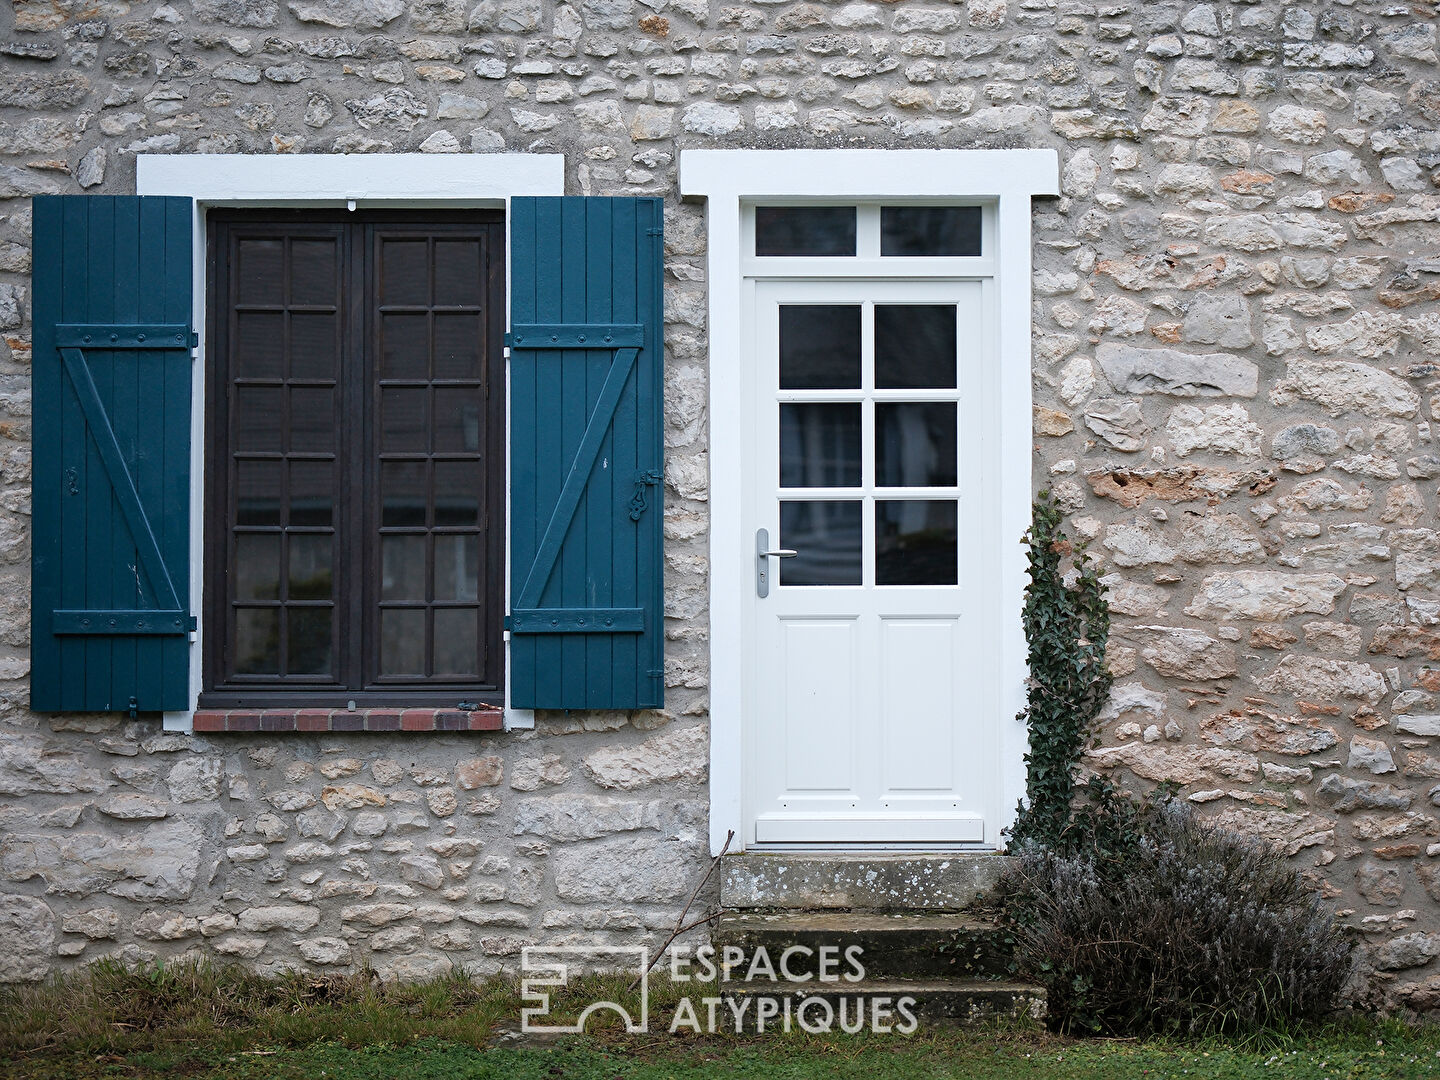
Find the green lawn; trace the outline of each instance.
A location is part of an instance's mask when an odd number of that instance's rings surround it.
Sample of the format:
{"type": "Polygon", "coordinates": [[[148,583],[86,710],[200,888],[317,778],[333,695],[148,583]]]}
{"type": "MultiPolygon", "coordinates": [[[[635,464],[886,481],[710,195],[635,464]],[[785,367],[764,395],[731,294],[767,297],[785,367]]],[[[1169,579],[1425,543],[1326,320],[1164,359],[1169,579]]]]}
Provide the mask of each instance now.
{"type": "MultiPolygon", "coordinates": [[[[0,991],[0,1077],[91,1080],[100,1077],[294,1080],[693,1080],[728,1077],[762,1080],[927,1080],[1020,1080],[1032,1077],[1156,1080],[1163,1078],[1440,1078],[1440,1029],[1355,1021],[1315,1030],[1229,1042],[1064,1040],[1036,1028],[1012,1025],[973,1030],[922,1026],[914,1036],[769,1034],[764,1036],[624,1035],[615,1026],[538,1046],[515,1035],[519,1004],[513,982],[474,983],[458,978],[420,986],[384,987],[359,977],[260,979],[234,969],[176,968],[132,974],[113,966],[44,986],[0,991]]],[[[625,991],[617,980],[593,980],[559,999],[557,1011],[625,991]]],[[[662,984],[652,992],[652,1017],[668,1015],[676,989],[662,984]]]]}

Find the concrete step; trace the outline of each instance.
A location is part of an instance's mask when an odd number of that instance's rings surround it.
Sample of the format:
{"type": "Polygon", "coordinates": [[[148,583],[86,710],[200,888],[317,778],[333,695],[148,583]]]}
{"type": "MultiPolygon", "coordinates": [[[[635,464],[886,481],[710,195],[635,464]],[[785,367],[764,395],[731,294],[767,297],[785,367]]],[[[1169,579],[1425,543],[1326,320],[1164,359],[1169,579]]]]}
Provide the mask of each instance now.
{"type": "Polygon", "coordinates": [[[727,909],[894,911],[953,911],[970,907],[993,889],[1008,859],[994,854],[923,854],[741,853],[721,859],[721,906],[727,909]]]}
{"type": "Polygon", "coordinates": [[[761,982],[723,984],[723,993],[742,1009],[741,1025],[745,1031],[756,1031],[761,999],[775,999],[780,1005],[767,1022],[768,1030],[777,1030],[776,1016],[783,1021],[785,998],[790,999],[793,1029],[801,1015],[813,1025],[828,1015],[823,1006],[803,1004],[807,998],[822,998],[829,1004],[834,1021],[832,1030],[840,1030],[842,1016],[847,1022],[851,1031],[862,1016],[867,1027],[876,1017],[895,1026],[906,1019],[897,1007],[900,998],[914,999],[908,1007],[920,1023],[976,1023],[1002,1018],[1028,1018],[1038,1021],[1046,1016],[1046,1000],[1043,988],[1019,982],[950,978],[922,980],[865,980],[855,983],[772,984],[761,982]],[[744,998],[756,999],[755,1004],[743,1007],[744,998]]]}
{"type": "Polygon", "coordinates": [[[717,949],[735,945],[744,951],[746,967],[761,946],[777,969],[785,950],[797,945],[811,952],[792,954],[786,966],[794,975],[819,974],[823,955],[837,962],[826,970],[837,975],[853,970],[846,960],[846,950],[858,945],[857,961],[864,967],[866,978],[998,977],[1007,975],[1010,949],[1003,932],[991,922],[950,913],[801,912],[742,912],[725,912],[714,925],[710,936],[717,949]]]}

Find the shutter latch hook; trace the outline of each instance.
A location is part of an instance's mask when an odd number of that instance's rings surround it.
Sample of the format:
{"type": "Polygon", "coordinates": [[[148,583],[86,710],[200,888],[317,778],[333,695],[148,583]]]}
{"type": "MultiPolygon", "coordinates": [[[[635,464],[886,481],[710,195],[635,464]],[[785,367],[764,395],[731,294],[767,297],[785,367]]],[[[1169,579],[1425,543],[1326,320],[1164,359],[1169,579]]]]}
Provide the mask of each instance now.
{"type": "Polygon", "coordinates": [[[637,472],[635,482],[635,491],[628,505],[629,509],[629,515],[632,521],[639,521],[647,507],[646,486],[658,485],[663,475],[657,470],[652,470],[637,472]]]}
{"type": "Polygon", "coordinates": [[[136,696],[131,696],[129,700],[128,717],[131,721],[137,720],[138,701],[136,696]]]}

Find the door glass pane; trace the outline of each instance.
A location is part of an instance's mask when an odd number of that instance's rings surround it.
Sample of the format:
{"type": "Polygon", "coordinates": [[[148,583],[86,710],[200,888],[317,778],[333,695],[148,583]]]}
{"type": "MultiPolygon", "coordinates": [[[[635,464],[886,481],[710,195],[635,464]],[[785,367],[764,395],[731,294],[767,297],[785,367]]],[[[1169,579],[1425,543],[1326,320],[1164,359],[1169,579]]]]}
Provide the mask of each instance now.
{"type": "Polygon", "coordinates": [[[382,319],[382,348],[381,377],[385,379],[397,379],[423,381],[429,379],[429,321],[427,315],[407,315],[383,314],[382,319]]]}
{"type": "Polygon", "coordinates": [[[861,404],[787,404],[780,404],[780,486],[785,487],[856,487],[861,485],[861,404]]]}
{"type": "Polygon", "coordinates": [[[481,392],[477,389],[441,385],[435,392],[435,416],[434,449],[436,453],[479,453],[482,425],[481,392]]]}
{"type": "Polygon", "coordinates": [[[279,305],[284,303],[284,241],[280,239],[247,239],[237,241],[236,275],[238,303],[248,305],[279,305]]]}
{"type": "Polygon", "coordinates": [[[881,213],[881,256],[977,256],[981,254],[981,209],[977,207],[883,207],[881,213]]]}
{"type": "MultiPolygon", "coordinates": [[[[290,389],[290,451],[307,453],[332,453],[335,445],[334,390],[328,387],[292,387],[290,389]]],[[[270,422],[278,424],[278,413],[270,422]]]]}
{"type": "Polygon", "coordinates": [[[235,537],[235,560],[233,570],[235,586],[235,599],[240,600],[275,600],[279,598],[280,569],[280,533],[242,533],[235,537]]]}
{"type": "Polygon", "coordinates": [[[426,489],[426,464],[420,461],[384,461],[381,466],[381,525],[387,527],[425,526],[426,522],[427,494],[426,489]]]}
{"type": "Polygon", "coordinates": [[[862,544],[861,503],[857,501],[827,501],[805,502],[796,501],[780,503],[780,546],[798,551],[797,557],[780,559],[780,585],[857,585],[862,583],[862,544]]]}
{"type": "Polygon", "coordinates": [[[437,461],[434,466],[435,476],[435,526],[474,526],[479,524],[478,480],[480,467],[476,462],[437,461]]]}
{"type": "Polygon", "coordinates": [[[483,345],[480,316],[466,314],[437,314],[434,319],[434,359],[435,379],[478,379],[480,375],[480,356],[483,345]]]}
{"type": "Polygon", "coordinates": [[[474,306],[479,304],[483,290],[481,270],[481,255],[479,239],[437,240],[435,246],[435,304],[445,306],[474,306]]]}
{"type": "Polygon", "coordinates": [[[422,535],[387,535],[381,538],[382,556],[382,573],[381,600],[386,602],[425,603],[426,553],[426,537],[422,535]]]}
{"type": "Polygon", "coordinates": [[[247,379],[278,379],[284,376],[285,315],[280,313],[241,312],[237,314],[233,356],[235,376],[247,379]]]}
{"type": "Polygon", "coordinates": [[[277,386],[237,386],[235,392],[232,426],[234,442],[233,449],[240,452],[279,452],[282,448],[281,443],[284,389],[277,386]]]}
{"type": "Polygon", "coordinates": [[[288,538],[289,556],[289,600],[333,600],[332,541],[330,534],[302,533],[291,533],[288,538]]]}
{"type": "Polygon", "coordinates": [[[330,673],[332,661],[332,608],[326,607],[288,608],[287,673],[292,674],[320,675],[330,673]]]}
{"type": "Polygon", "coordinates": [[[337,316],[330,314],[304,313],[291,313],[290,318],[290,332],[289,377],[295,379],[312,379],[335,380],[338,376],[337,316]]]}
{"type": "Polygon", "coordinates": [[[890,500],[876,502],[876,583],[880,585],[952,585],[958,582],[957,504],[953,501],[890,500]]]}
{"type": "Polygon", "coordinates": [[[876,483],[880,486],[954,486],[957,482],[957,406],[953,403],[877,403],[875,407],[875,449],[876,483]]]}
{"type": "Polygon", "coordinates": [[[276,460],[241,460],[236,463],[236,521],[239,525],[262,526],[276,526],[281,524],[281,462],[276,460]]]}
{"type": "Polygon", "coordinates": [[[241,608],[236,610],[235,670],[239,674],[279,674],[279,607],[266,608],[241,608]]]}
{"type": "Polygon", "coordinates": [[[386,239],[381,242],[380,273],[380,303],[386,305],[428,306],[430,298],[427,251],[427,240],[406,240],[386,239]]]}
{"type": "Polygon", "coordinates": [[[856,211],[854,207],[757,207],[756,212],[756,256],[852,256],[856,254],[856,211]]]}
{"type": "Polygon", "coordinates": [[[473,608],[441,608],[434,611],[434,629],[435,653],[434,670],[436,674],[463,675],[474,675],[477,668],[477,637],[478,623],[477,610],[473,608]]]}
{"type": "Polygon", "coordinates": [[[387,676],[424,676],[426,644],[425,625],[425,608],[415,609],[385,609],[381,611],[380,648],[380,662],[381,674],[387,676]]]}
{"type": "Polygon", "coordinates": [[[957,332],[955,305],[875,305],[875,379],[877,388],[956,388],[957,332]]]}
{"type": "Polygon", "coordinates": [[[434,598],[437,602],[476,602],[478,593],[478,566],[479,538],[477,534],[447,535],[435,535],[434,598]]]}
{"type": "Polygon", "coordinates": [[[384,387],[381,391],[381,453],[428,452],[428,407],[429,391],[422,387],[384,387]]]}
{"type": "Polygon", "coordinates": [[[859,305],[782,305],[779,310],[779,385],[781,389],[859,388],[861,376],[861,310],[859,305]]]}
{"type": "Polygon", "coordinates": [[[290,465],[290,483],[289,524],[300,526],[329,526],[333,525],[334,485],[334,470],[330,461],[291,460],[290,465]]]}
{"type": "Polygon", "coordinates": [[[291,304],[333,306],[336,302],[337,256],[335,239],[322,239],[294,240],[291,247],[291,304]]]}

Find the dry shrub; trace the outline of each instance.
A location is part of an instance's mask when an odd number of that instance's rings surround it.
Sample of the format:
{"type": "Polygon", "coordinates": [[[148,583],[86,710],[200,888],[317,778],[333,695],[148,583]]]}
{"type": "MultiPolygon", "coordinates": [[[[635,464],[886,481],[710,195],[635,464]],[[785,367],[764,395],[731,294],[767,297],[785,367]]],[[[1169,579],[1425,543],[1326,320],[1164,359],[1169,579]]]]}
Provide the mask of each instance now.
{"type": "Polygon", "coordinates": [[[1259,842],[1206,825],[1183,803],[1161,799],[1139,806],[1097,782],[1058,846],[1022,843],[1011,850],[1019,858],[1001,885],[1006,920],[1013,935],[1019,971],[1047,987],[1052,1023],[1063,1030],[1128,1035],[1158,1033],[1202,1035],[1284,1028],[1331,1013],[1350,966],[1351,940],[1281,854],[1259,842]]]}

